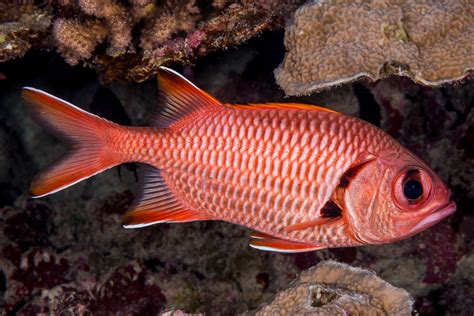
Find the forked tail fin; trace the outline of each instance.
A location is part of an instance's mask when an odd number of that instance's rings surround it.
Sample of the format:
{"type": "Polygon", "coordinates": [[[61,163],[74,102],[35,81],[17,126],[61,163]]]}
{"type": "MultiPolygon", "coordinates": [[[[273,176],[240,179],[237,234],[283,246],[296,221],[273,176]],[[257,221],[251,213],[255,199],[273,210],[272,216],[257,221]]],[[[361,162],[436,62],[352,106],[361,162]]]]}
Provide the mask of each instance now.
{"type": "Polygon", "coordinates": [[[110,131],[121,127],[116,124],[89,113],[63,100],[37,89],[27,87],[22,89],[22,96],[35,120],[58,136],[71,143],[72,148],[64,157],[41,172],[33,179],[30,190],[32,197],[41,197],[61,190],[121,163],[110,151],[110,131]]]}

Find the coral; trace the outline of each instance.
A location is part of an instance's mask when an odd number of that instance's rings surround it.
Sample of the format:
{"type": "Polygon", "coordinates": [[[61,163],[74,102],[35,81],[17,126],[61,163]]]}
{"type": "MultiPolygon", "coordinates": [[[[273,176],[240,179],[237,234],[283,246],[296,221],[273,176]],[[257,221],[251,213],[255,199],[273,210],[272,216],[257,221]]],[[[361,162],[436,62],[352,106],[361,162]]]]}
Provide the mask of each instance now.
{"type": "Polygon", "coordinates": [[[441,299],[453,307],[451,311],[451,315],[459,315],[472,313],[474,309],[474,296],[471,294],[474,293],[474,284],[473,280],[474,270],[474,254],[471,254],[462,258],[458,263],[458,267],[456,272],[448,285],[449,291],[444,291],[441,295],[441,299]],[[463,309],[468,306],[470,307],[470,312],[463,309]],[[454,294],[456,289],[458,287],[458,294],[454,294]],[[463,289],[460,292],[459,289],[463,289]]]}
{"type": "Polygon", "coordinates": [[[442,2],[431,0],[420,1],[394,0],[382,1],[372,0],[363,2],[323,0],[304,5],[296,11],[293,22],[287,26],[285,34],[285,45],[288,51],[282,63],[275,71],[275,78],[287,95],[303,95],[364,77],[375,80],[394,74],[411,77],[414,81],[430,86],[434,86],[464,78],[474,69],[474,28],[473,20],[474,12],[474,4],[470,1],[461,0],[442,2]]]}
{"type": "Polygon", "coordinates": [[[24,210],[8,207],[0,210],[7,219],[1,226],[4,235],[0,235],[0,246],[2,250],[0,258],[0,268],[8,282],[8,287],[4,294],[3,308],[8,312],[17,310],[20,314],[27,314],[31,311],[54,312],[58,314],[68,311],[87,311],[91,313],[116,313],[123,312],[127,314],[157,314],[162,308],[167,300],[151,274],[142,263],[137,261],[123,262],[106,275],[96,280],[86,259],[82,255],[70,250],[59,252],[52,247],[49,237],[55,227],[49,222],[53,213],[47,204],[40,202],[28,202],[24,210]],[[78,283],[70,283],[74,278],[78,283]]]}
{"type": "Polygon", "coordinates": [[[42,42],[51,23],[52,16],[48,10],[38,8],[28,2],[4,1],[0,1],[0,62],[1,62],[24,55],[32,46],[42,46],[42,42]]]}
{"type": "Polygon", "coordinates": [[[108,30],[108,34],[110,42],[110,46],[107,53],[111,56],[119,55],[125,53],[132,39],[131,33],[132,29],[131,17],[127,12],[126,8],[118,2],[114,0],[79,0],[79,5],[85,13],[104,19],[108,30]]]}
{"type": "Polygon", "coordinates": [[[0,15],[0,62],[22,55],[32,47],[55,48],[69,64],[74,65],[81,61],[100,72],[102,82],[119,81],[143,81],[153,76],[160,65],[173,62],[190,63],[196,58],[217,50],[225,49],[242,43],[266,30],[274,29],[283,26],[287,17],[304,0],[242,1],[235,0],[221,1],[172,0],[161,1],[155,0],[80,0],[76,1],[56,0],[38,4],[30,3],[22,5],[0,4],[0,9],[9,13],[0,15]],[[14,16],[14,22],[7,21],[2,16],[14,16]],[[107,44],[100,45],[107,39],[107,44]]]}
{"type": "Polygon", "coordinates": [[[410,315],[414,301],[408,292],[402,289],[394,287],[380,278],[373,272],[333,261],[324,261],[304,272],[300,276],[290,288],[278,293],[273,302],[261,308],[255,315],[288,315],[293,314],[316,315],[366,315],[371,314],[410,315]]]}
{"type": "Polygon", "coordinates": [[[204,316],[206,314],[200,314],[202,313],[196,314],[192,314],[186,313],[181,310],[180,310],[173,309],[166,311],[160,314],[163,316],[202,316],[200,315],[204,316]]]}
{"type": "Polygon", "coordinates": [[[103,41],[107,35],[107,31],[103,25],[97,20],[89,20],[82,22],[76,19],[57,19],[54,24],[53,33],[57,43],[58,47],[57,49],[68,63],[72,65],[76,64],[81,60],[90,58],[93,51],[99,43],[103,41]],[[71,36],[71,34],[75,34],[75,36],[71,36]]]}
{"type": "Polygon", "coordinates": [[[172,12],[172,8],[168,8],[162,13],[156,16],[149,21],[147,26],[143,31],[140,40],[140,47],[145,50],[152,50],[162,44],[167,40],[171,38],[172,35],[180,31],[189,32],[193,30],[199,17],[200,10],[195,4],[195,0],[192,0],[183,7],[183,10],[179,10],[174,15],[172,12]]]}
{"type": "Polygon", "coordinates": [[[270,6],[264,1],[249,1],[245,3],[232,3],[222,10],[216,9],[213,15],[208,12],[197,20],[194,12],[187,2],[184,7],[174,10],[172,16],[167,15],[161,16],[162,20],[158,17],[157,21],[162,21],[164,30],[156,32],[158,41],[149,41],[147,31],[142,31],[142,48],[150,48],[156,46],[152,49],[146,49],[143,53],[143,58],[138,61],[130,58],[110,60],[104,59],[96,61],[102,74],[102,79],[106,81],[132,81],[141,82],[150,78],[158,70],[159,66],[172,62],[189,63],[197,57],[206,55],[210,52],[240,44],[266,30],[273,29],[283,25],[285,19],[297,6],[300,0],[285,0],[273,2],[270,6]],[[170,36],[180,30],[189,30],[185,34],[171,38],[170,36]],[[193,22],[197,26],[192,29],[193,22]],[[155,46],[161,41],[161,45],[155,46]]]}

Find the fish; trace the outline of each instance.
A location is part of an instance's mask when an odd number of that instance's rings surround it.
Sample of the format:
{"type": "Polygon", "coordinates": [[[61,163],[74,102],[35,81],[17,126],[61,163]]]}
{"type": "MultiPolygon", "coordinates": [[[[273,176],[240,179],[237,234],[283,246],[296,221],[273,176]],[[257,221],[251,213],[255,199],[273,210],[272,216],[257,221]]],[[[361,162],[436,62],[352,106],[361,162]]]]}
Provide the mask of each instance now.
{"type": "MultiPolygon", "coordinates": [[[[123,125],[131,125],[131,121],[126,111],[117,97],[109,88],[105,87],[99,85],[90,104],[89,105],[89,109],[91,113],[106,119],[112,122],[123,125]]],[[[134,174],[136,182],[138,181],[137,166],[135,163],[126,163],[122,165],[127,169],[134,174]]],[[[118,176],[121,181],[121,165],[119,165],[117,169],[118,176]]]]}
{"type": "Polygon", "coordinates": [[[381,129],[360,119],[318,106],[294,103],[230,104],[220,102],[172,69],[160,67],[157,77],[160,94],[156,111],[151,117],[151,125],[137,127],[120,125],[97,116],[43,91],[29,87],[22,88],[22,96],[32,117],[41,125],[70,144],[71,150],[32,179],[30,193],[33,198],[39,198],[59,191],[120,164],[135,162],[140,164],[138,190],[135,200],[123,217],[123,227],[137,228],[159,223],[180,223],[215,220],[225,221],[251,229],[250,246],[256,249],[289,253],[312,251],[326,248],[386,244],[410,237],[436,224],[455,212],[456,206],[449,189],[427,164],[381,129]]]}

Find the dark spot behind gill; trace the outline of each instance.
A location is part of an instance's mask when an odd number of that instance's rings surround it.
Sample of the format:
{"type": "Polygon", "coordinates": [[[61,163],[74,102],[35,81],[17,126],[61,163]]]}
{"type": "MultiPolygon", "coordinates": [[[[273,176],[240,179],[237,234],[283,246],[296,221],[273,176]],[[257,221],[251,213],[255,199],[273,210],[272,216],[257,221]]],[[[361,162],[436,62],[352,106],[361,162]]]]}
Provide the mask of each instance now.
{"type": "Polygon", "coordinates": [[[342,209],[335,203],[331,200],[330,200],[321,208],[322,217],[327,218],[329,217],[334,218],[342,216],[342,209]]]}

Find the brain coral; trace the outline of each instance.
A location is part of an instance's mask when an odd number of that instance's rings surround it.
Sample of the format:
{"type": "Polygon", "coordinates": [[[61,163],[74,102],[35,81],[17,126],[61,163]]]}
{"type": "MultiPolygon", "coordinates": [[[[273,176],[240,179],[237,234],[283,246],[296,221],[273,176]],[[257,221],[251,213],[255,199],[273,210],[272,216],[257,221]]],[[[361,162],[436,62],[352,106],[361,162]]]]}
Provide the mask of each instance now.
{"type": "Polygon", "coordinates": [[[402,289],[394,287],[380,278],[373,272],[333,261],[325,261],[301,274],[292,287],[277,294],[273,302],[261,308],[256,314],[260,316],[271,315],[392,315],[411,315],[412,307],[414,302],[409,293],[402,289]]]}
{"type": "Polygon", "coordinates": [[[287,51],[284,61],[275,71],[276,79],[287,95],[301,95],[365,77],[376,80],[392,74],[407,76],[422,84],[432,86],[464,78],[474,67],[474,2],[470,0],[422,0],[418,1],[400,0],[368,0],[355,2],[350,0],[321,0],[309,3],[299,8],[295,13],[293,21],[287,26],[285,34],[285,44],[287,51]]]}

